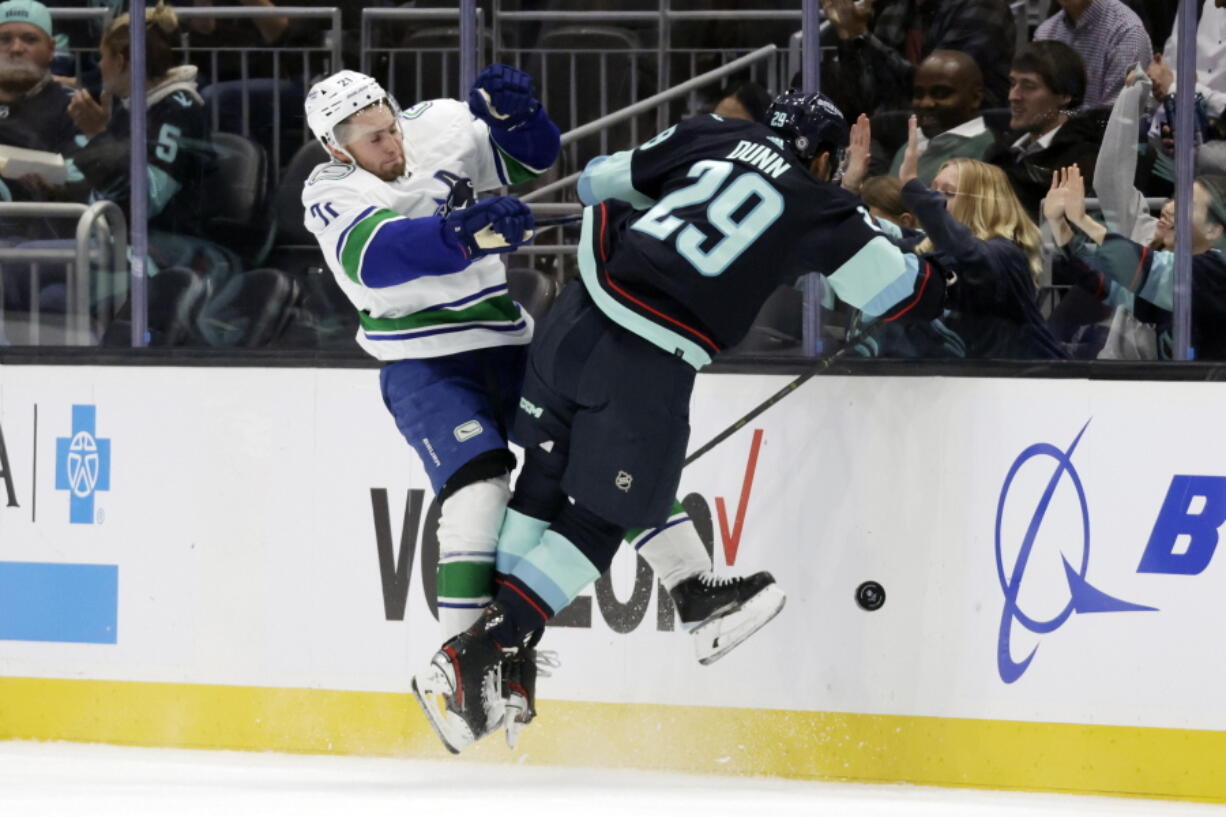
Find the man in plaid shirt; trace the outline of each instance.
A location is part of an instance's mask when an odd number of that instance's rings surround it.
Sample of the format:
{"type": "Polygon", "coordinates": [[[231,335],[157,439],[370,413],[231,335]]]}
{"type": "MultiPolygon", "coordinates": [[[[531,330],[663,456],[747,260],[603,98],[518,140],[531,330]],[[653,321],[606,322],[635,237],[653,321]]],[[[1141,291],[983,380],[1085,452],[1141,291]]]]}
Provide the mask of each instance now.
{"type": "Polygon", "coordinates": [[[877,0],[877,17],[870,30],[869,22],[874,10],[874,0],[823,0],[823,9],[839,37],[838,50],[842,76],[853,77],[857,84],[856,97],[866,111],[909,107],[916,65],[935,50],[965,51],[979,65],[985,80],[985,108],[1005,107],[1009,87],[1008,72],[1014,51],[1015,23],[1006,0],[877,0]]]}
{"type": "Polygon", "coordinates": [[[1056,40],[1072,47],[1079,53],[1085,63],[1088,82],[1084,106],[1090,108],[1112,104],[1122,88],[1128,72],[1139,63],[1148,67],[1153,51],[1153,46],[1141,20],[1135,12],[1120,0],[1058,0],[1062,10],[1042,23],[1035,32],[1034,41],[1056,40]]]}

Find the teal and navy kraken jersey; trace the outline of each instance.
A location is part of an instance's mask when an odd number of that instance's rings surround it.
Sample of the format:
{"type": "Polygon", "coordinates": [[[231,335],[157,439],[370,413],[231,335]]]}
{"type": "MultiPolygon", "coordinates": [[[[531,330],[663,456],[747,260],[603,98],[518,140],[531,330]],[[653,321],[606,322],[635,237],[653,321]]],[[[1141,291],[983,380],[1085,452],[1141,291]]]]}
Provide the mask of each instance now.
{"type": "Polygon", "coordinates": [[[741,341],[770,292],[809,271],[823,272],[840,298],[871,316],[932,318],[938,315],[945,285],[940,274],[922,258],[903,252],[881,232],[859,199],[833,184],[818,181],[786,149],[772,130],[752,122],[705,115],[682,121],[637,148],[591,162],[580,181],[580,197],[588,204],[578,258],[584,282],[596,303],[612,320],[701,369],[712,355],[741,341]]]}

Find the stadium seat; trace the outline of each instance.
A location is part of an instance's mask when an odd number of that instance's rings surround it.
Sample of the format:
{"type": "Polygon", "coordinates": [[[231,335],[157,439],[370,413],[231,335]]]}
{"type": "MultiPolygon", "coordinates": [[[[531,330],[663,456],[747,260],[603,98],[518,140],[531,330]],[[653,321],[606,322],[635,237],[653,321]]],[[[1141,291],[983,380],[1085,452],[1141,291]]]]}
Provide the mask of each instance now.
{"type": "Polygon", "coordinates": [[[247,138],[236,134],[217,132],[211,136],[215,154],[215,167],[206,179],[204,192],[206,205],[205,228],[206,237],[235,251],[248,266],[262,263],[269,250],[272,226],[267,212],[268,168],[264,149],[247,138]]]}
{"type": "MultiPolygon", "coordinates": [[[[148,279],[147,304],[148,346],[165,347],[191,345],[196,341],[195,322],[208,295],[209,287],[206,277],[201,273],[183,267],[170,267],[148,279]]],[[[131,341],[131,300],[125,302],[104,332],[100,345],[112,347],[127,347],[131,341]]]]}
{"type": "Polygon", "coordinates": [[[725,353],[729,355],[749,354],[800,353],[803,335],[802,315],[803,311],[803,295],[801,291],[790,286],[781,286],[771,294],[760,310],[745,338],[736,346],[725,353]]]}
{"type": "Polygon", "coordinates": [[[299,285],[301,295],[292,308],[290,317],[283,333],[272,344],[280,348],[340,349],[359,351],[355,339],[358,326],[358,313],[340,289],[332,273],[327,269],[316,266],[291,273],[299,285]]]}
{"type": "Polygon", "coordinates": [[[274,197],[276,233],[275,246],[316,246],[316,241],[304,224],[304,210],[301,200],[303,186],[308,176],[317,165],[328,160],[328,154],[317,141],[313,140],[301,146],[284,169],[274,197]]]}
{"type": "Polygon", "coordinates": [[[507,269],[507,275],[509,294],[519,304],[537,321],[542,317],[551,305],[557,293],[554,283],[544,274],[532,268],[522,267],[507,269]]]}
{"type": "Polygon", "coordinates": [[[241,273],[233,277],[208,299],[201,310],[196,323],[201,336],[209,346],[254,348],[267,346],[281,335],[292,316],[292,310],[299,297],[300,287],[293,277],[278,269],[262,268],[241,273]]]}

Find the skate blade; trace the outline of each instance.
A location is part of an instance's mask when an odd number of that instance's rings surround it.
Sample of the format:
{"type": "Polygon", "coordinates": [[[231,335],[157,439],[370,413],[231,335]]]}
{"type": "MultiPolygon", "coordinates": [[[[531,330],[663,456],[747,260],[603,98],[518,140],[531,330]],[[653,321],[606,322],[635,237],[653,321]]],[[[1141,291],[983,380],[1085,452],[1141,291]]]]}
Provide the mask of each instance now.
{"type": "Polygon", "coordinates": [[[514,692],[506,701],[504,719],[505,737],[508,748],[512,749],[516,748],[520,733],[527,722],[522,719],[526,709],[526,698],[514,692]]]}
{"type": "Polygon", "coordinates": [[[450,686],[440,672],[436,668],[432,667],[412,679],[412,690],[429,723],[445,747],[453,754],[458,754],[465,748],[475,742],[475,738],[467,724],[457,715],[446,708],[445,696],[451,692],[450,686]]]}
{"type": "Polygon", "coordinates": [[[786,593],[773,582],[740,606],[702,623],[691,631],[699,663],[705,666],[713,663],[748,639],[780,613],[786,601],[786,593]]]}

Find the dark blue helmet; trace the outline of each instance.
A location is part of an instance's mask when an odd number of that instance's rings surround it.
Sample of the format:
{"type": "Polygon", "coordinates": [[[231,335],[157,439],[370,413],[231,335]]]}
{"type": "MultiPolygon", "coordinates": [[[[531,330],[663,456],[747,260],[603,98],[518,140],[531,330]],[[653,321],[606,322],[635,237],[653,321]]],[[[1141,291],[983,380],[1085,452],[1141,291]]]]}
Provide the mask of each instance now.
{"type": "Polygon", "coordinates": [[[823,152],[829,152],[837,162],[838,152],[849,145],[849,126],[837,106],[827,97],[820,93],[807,94],[797,90],[789,90],[774,99],[767,112],[767,125],[782,137],[790,150],[801,160],[807,162],[823,152]]]}

